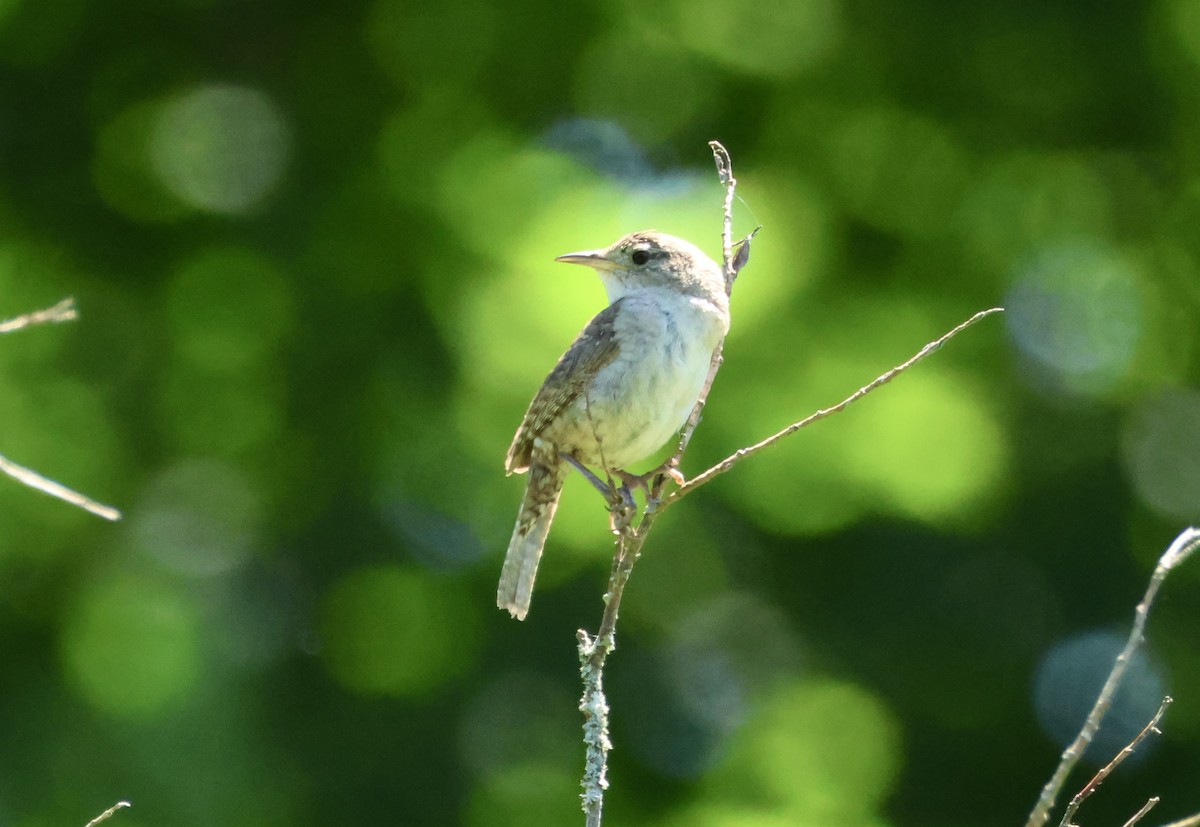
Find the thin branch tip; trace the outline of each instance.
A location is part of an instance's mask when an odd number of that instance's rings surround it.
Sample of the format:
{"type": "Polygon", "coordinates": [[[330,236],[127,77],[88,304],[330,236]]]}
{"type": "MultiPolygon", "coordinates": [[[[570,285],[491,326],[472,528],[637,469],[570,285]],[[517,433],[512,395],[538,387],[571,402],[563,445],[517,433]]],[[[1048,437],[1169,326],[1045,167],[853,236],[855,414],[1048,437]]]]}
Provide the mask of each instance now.
{"type": "Polygon", "coordinates": [[[127,801],[120,801],[87,823],[86,827],[95,827],[108,819],[121,809],[132,807],[131,803],[127,801]]]}
{"type": "MultiPolygon", "coordinates": [[[[1134,620],[1128,637],[1077,736],[1063,752],[1053,773],[1042,789],[1037,801],[1026,822],[1026,827],[1044,827],[1068,776],[1091,743],[1110,707],[1134,655],[1144,643],[1146,623],[1158,592],[1172,568],[1200,547],[1200,530],[1190,527],[1179,534],[1159,559],[1141,600],[1134,611],[1134,620]]],[[[1160,732],[1157,725],[1174,699],[1165,695],[1156,714],[1131,743],[1107,764],[1070,803],[1064,816],[1063,824],[1067,824],[1080,803],[1148,734],[1160,732]]],[[[1165,826],[1170,827],[1190,827],[1200,824],[1200,815],[1165,826]]],[[[1127,823],[1135,823],[1144,812],[1127,823]]]]}
{"type": "Polygon", "coordinates": [[[24,314],[14,318],[0,322],[0,333],[8,333],[17,331],[30,326],[49,323],[60,323],[74,320],[78,318],[78,314],[73,297],[67,297],[51,307],[24,314]]]}
{"type": "MultiPolygon", "coordinates": [[[[25,485],[81,508],[110,521],[121,519],[121,512],[45,477],[34,471],[0,456],[0,471],[25,485]]],[[[14,332],[30,326],[49,323],[58,323],[75,320],[78,316],[73,297],[66,297],[51,307],[21,315],[15,318],[0,322],[0,334],[14,332]]],[[[125,807],[129,804],[122,802],[125,807]]]]}
{"type": "Polygon", "coordinates": [[[27,486],[85,510],[104,519],[115,522],[123,518],[120,510],[97,501],[81,493],[69,488],[30,469],[0,456],[0,471],[27,486]]]}
{"type": "Polygon", "coordinates": [[[664,499],[662,506],[669,505],[728,470],[748,457],[776,444],[783,439],[817,421],[837,413],[906,371],[940,348],[954,337],[988,316],[1002,311],[1002,308],[994,307],[977,312],[936,339],[926,344],[915,354],[904,362],[890,369],[833,406],[819,410],[805,418],[752,445],[743,447],[689,480],[664,499]]]}

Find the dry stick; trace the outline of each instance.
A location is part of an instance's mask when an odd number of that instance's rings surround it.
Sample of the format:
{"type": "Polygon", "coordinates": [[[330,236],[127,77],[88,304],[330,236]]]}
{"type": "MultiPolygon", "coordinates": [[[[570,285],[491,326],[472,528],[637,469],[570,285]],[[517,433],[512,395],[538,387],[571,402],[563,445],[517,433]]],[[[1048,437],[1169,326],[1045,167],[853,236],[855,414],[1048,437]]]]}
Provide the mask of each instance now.
{"type": "Polygon", "coordinates": [[[73,298],[68,297],[52,307],[22,315],[12,319],[0,322],[0,334],[12,332],[28,326],[45,323],[57,323],[74,320],[78,317],[73,298]]]}
{"type": "MultiPolygon", "coordinates": [[[[1151,734],[1162,734],[1157,726],[1172,701],[1171,696],[1165,696],[1156,713],[1131,742],[1115,755],[1073,798],[1064,812],[1059,827],[1071,827],[1073,818],[1080,806],[1129,755],[1151,734]]],[[[1154,804],[1150,804],[1140,812],[1143,815],[1154,804]]],[[[1134,823],[1142,816],[1138,815],[1129,823],[1134,823]]],[[[1158,799],[1150,799],[1156,803],[1158,799]]]]}
{"type": "MultiPolygon", "coordinates": [[[[0,471],[28,486],[60,499],[110,521],[121,519],[121,511],[103,504],[43,476],[0,455],[0,471]]],[[[22,315],[0,323],[0,334],[13,332],[32,325],[70,321],[78,318],[73,299],[68,297],[52,307],[22,315]]]]}
{"type": "Polygon", "coordinates": [[[89,822],[85,827],[95,827],[114,815],[117,811],[123,808],[127,808],[131,806],[130,802],[120,801],[98,816],[89,822]]]}
{"type": "MultiPolygon", "coordinates": [[[[732,170],[732,161],[726,148],[719,141],[710,141],[709,145],[712,150],[720,183],[726,188],[723,205],[722,248],[726,295],[730,296],[734,282],[744,261],[741,250],[735,256],[732,232],[732,212],[737,183],[732,170]]],[[[699,423],[703,409],[717,373],[723,361],[723,338],[713,353],[708,374],[697,401],[682,430],[677,449],[663,467],[668,473],[678,468],[679,461],[689,445],[692,436],[699,423]]],[[[665,480],[655,487],[651,501],[658,500],[665,480]]],[[[753,233],[742,241],[743,249],[748,249],[753,233]]]]}
{"type": "Polygon", "coordinates": [[[1200,813],[1195,814],[1165,825],[1161,827],[1200,827],[1200,813]]]}
{"type": "Polygon", "coordinates": [[[741,449],[685,483],[663,502],[661,508],[671,504],[730,469],[740,461],[775,444],[799,430],[819,420],[841,411],[862,397],[890,381],[938,349],[952,338],[989,315],[1002,312],[1004,308],[996,307],[977,313],[937,339],[925,345],[919,352],[903,363],[889,370],[832,407],[819,410],[804,419],[790,425],[773,435],[753,445],[741,449]]]}
{"type": "Polygon", "coordinates": [[[1122,827],[1133,827],[1155,806],[1160,802],[1159,797],[1150,797],[1147,801],[1122,827]]]}
{"type": "Polygon", "coordinates": [[[111,521],[118,521],[122,515],[118,509],[103,504],[43,476],[0,455],[0,471],[24,484],[111,521]]]}
{"type": "MultiPolygon", "coordinates": [[[[1159,559],[1142,599],[1136,608],[1134,623],[1128,638],[1078,735],[1062,754],[1059,765],[1044,787],[1026,823],[1026,827],[1044,827],[1069,774],[1093,739],[1123,679],[1133,656],[1144,641],[1144,631],[1150,609],[1159,589],[1170,571],[1183,562],[1200,546],[1200,528],[1190,527],[1179,534],[1159,559]]],[[[1168,827],[1180,827],[1181,823],[1168,827]]]]}

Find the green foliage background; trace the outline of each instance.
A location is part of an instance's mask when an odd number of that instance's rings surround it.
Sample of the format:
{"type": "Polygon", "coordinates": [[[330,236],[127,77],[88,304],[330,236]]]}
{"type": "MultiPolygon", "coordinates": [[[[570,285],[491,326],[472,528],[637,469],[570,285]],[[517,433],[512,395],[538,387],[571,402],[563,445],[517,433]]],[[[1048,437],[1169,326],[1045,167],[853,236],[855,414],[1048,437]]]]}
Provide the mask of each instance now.
{"type": "MultiPolygon", "coordinates": [[[[81,321],[23,331],[0,340],[0,453],[126,510],[115,526],[0,480],[0,825],[81,824],[119,798],[133,800],[120,825],[560,825],[580,822],[574,630],[598,624],[610,542],[600,501],[576,478],[567,488],[528,622],[513,623],[491,601],[523,481],[503,477],[505,447],[542,375],[604,299],[594,278],[551,259],[652,225],[718,251],[721,195],[705,142],[718,137],[730,148],[741,183],[737,231],[765,225],[735,294],[727,360],[684,468],[689,473],[851,392],[978,308],[1009,307],[868,401],[736,469],[663,519],[631,584],[610,677],[616,743],[607,823],[615,825],[1010,825],[1020,823],[1111,658],[1157,554],[1200,510],[1200,6],[1191,0],[1122,3],[769,0],[298,2],[11,0],[0,2],[0,317],[77,297],[81,321]]],[[[1165,736],[1113,777],[1079,817],[1084,824],[1120,823],[1152,794],[1163,822],[1200,808],[1200,563],[1171,581],[1101,751],[1110,755],[1171,691],[1165,736]]]]}

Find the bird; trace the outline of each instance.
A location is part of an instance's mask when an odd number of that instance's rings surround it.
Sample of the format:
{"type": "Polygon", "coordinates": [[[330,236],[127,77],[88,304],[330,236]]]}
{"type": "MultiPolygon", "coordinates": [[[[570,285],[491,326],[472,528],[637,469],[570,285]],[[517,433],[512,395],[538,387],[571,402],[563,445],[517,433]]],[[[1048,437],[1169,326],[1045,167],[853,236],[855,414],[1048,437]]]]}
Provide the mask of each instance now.
{"type": "Polygon", "coordinates": [[[530,403],[506,456],[506,473],[528,473],[525,492],[504,561],[497,591],[497,606],[522,621],[528,613],[537,570],[566,477],[572,467],[584,472],[599,488],[601,477],[630,476],[625,469],[653,454],[684,426],[705,384],[714,352],[730,329],[729,299],[722,267],[692,243],[653,229],[628,234],[607,247],[557,256],[556,261],[587,266],[598,272],[610,303],[590,321],[554,366],[530,403]],[[598,477],[587,469],[599,468],[598,477]]]}

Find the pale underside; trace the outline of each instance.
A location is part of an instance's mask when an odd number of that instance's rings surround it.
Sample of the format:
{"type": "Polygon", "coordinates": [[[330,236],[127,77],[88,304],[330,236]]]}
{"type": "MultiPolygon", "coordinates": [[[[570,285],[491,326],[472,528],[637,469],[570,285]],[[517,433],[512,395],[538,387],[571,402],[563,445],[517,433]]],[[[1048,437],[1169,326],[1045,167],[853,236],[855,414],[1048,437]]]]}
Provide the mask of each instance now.
{"type": "Polygon", "coordinates": [[[656,452],[683,426],[705,382],[713,351],[726,328],[720,313],[705,300],[656,287],[630,292],[596,316],[555,367],[530,406],[511,446],[507,463],[509,473],[527,470],[535,438],[557,452],[573,454],[583,464],[608,470],[625,469],[656,452]]]}

